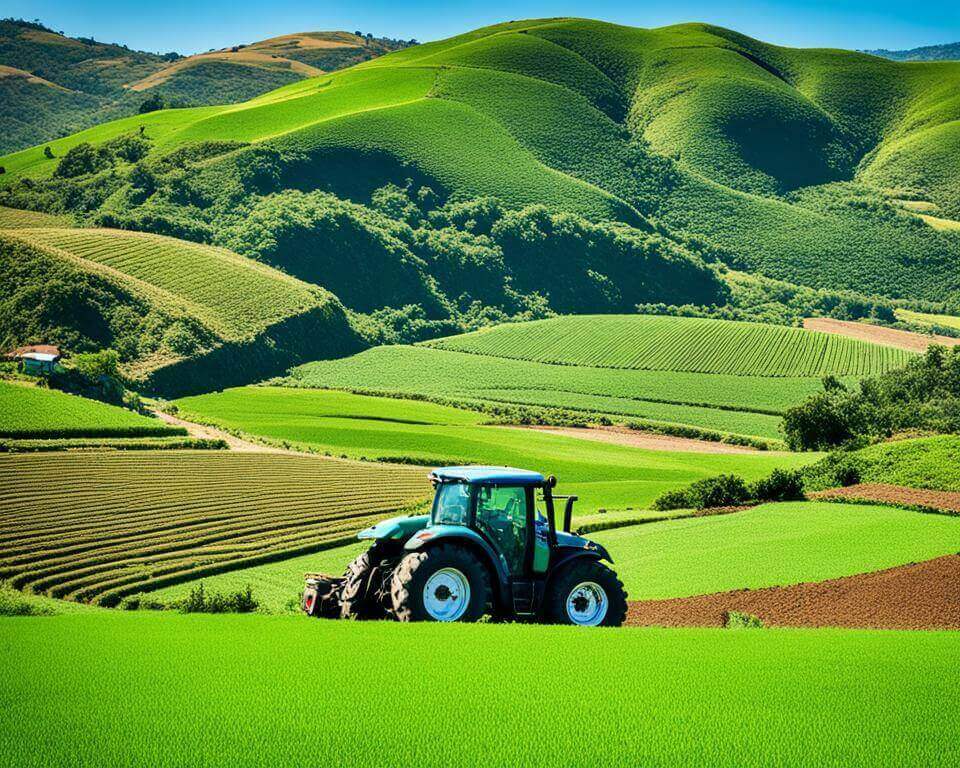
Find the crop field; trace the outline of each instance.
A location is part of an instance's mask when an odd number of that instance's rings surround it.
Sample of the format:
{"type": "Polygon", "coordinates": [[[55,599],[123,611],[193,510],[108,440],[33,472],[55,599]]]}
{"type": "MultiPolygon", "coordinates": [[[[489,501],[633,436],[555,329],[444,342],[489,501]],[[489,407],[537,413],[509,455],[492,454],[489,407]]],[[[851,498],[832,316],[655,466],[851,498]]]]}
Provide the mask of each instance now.
{"type": "Polygon", "coordinates": [[[352,463],[309,456],[178,451],[0,455],[0,579],[9,579],[13,586],[56,597],[112,605],[126,594],[229,568],[317,550],[350,540],[357,530],[398,510],[418,503],[430,495],[424,469],[352,463]]]}
{"type": "Polygon", "coordinates": [[[397,346],[374,348],[348,358],[312,362],[292,370],[286,382],[294,386],[340,388],[374,393],[383,392],[435,396],[469,404],[473,401],[549,406],[588,413],[608,414],[625,419],[636,418],[774,439],[779,439],[780,412],[822,388],[818,377],[752,377],[667,371],[647,371],[550,364],[470,354],[426,347],[397,346]]]}
{"type": "Polygon", "coordinates": [[[12,229],[46,227],[64,227],[70,224],[68,217],[54,215],[25,210],[14,209],[0,206],[0,229],[12,229]]]}
{"type": "Polygon", "coordinates": [[[467,463],[505,465],[535,469],[558,476],[564,489],[580,496],[579,510],[584,513],[601,508],[647,507],[659,493],[707,475],[734,472],[754,479],[778,467],[798,467],[815,460],[816,454],[754,453],[739,454],[697,454],[648,450],[545,433],[483,424],[484,415],[428,403],[358,395],[348,393],[280,387],[247,387],[177,400],[177,404],[185,418],[214,423],[222,427],[337,455],[370,459],[399,459],[430,465],[467,463]]]}
{"type": "Polygon", "coordinates": [[[782,326],[699,318],[629,315],[569,316],[517,324],[509,324],[430,342],[429,346],[476,354],[566,365],[759,376],[798,377],[832,375],[874,375],[904,365],[911,355],[904,351],[852,339],[782,326]]]}
{"type": "Polygon", "coordinates": [[[0,437],[23,439],[37,438],[152,437],[187,435],[183,428],[170,426],[158,420],[140,415],[126,409],[54,390],[0,381],[0,437]]]}
{"type": "Polygon", "coordinates": [[[8,234],[26,242],[63,255],[105,267],[112,273],[131,278],[139,285],[160,293],[167,303],[179,307],[198,318],[223,338],[242,338],[251,336],[272,324],[322,305],[329,300],[329,294],[271,268],[223,249],[151,234],[103,229],[41,229],[18,229],[8,234]]]}
{"type": "Polygon", "coordinates": [[[582,631],[536,626],[454,626],[310,621],[297,617],[226,616],[222,617],[117,613],[108,615],[0,618],[4,693],[18,705],[0,708],[0,763],[19,766],[88,765],[169,766],[200,761],[206,766],[265,765],[306,765],[350,763],[375,765],[470,766],[493,759],[496,765],[556,766],[575,754],[579,765],[603,766],[736,764],[741,766],[835,764],[865,767],[888,763],[951,766],[960,728],[954,713],[960,702],[954,676],[960,636],[951,632],[931,633],[813,630],[661,630],[582,631]],[[584,749],[583,721],[602,724],[602,748],[584,749]],[[385,688],[372,676],[391,669],[388,699],[404,706],[384,706],[385,688]],[[530,691],[537,691],[536,716],[552,727],[531,727],[530,691]],[[459,727],[435,715],[438,711],[456,714],[459,727]],[[575,659],[577,675],[557,675],[575,659]],[[410,663],[422,658],[444,658],[444,664],[410,663]],[[468,717],[468,713],[497,712],[497,717],[468,717]],[[376,649],[377,670],[371,670],[370,649],[376,649]]]}
{"type": "MultiPolygon", "coordinates": [[[[792,585],[871,572],[960,551],[960,520],[887,507],[817,502],[799,502],[765,505],[733,514],[663,521],[593,532],[586,535],[608,547],[631,601],[683,597],[737,589],[792,585]]],[[[206,589],[225,593],[241,590],[249,584],[264,609],[283,613],[298,594],[305,571],[338,573],[366,546],[355,544],[201,579],[206,589]]],[[[150,597],[167,602],[186,596],[197,582],[186,582],[151,593],[150,597]]],[[[591,520],[617,514],[610,513],[576,520],[591,520]]]]}
{"type": "Polygon", "coordinates": [[[897,318],[905,321],[923,325],[938,326],[947,327],[960,330],[960,317],[951,315],[936,314],[919,312],[903,309],[897,309],[896,314],[897,318]]]}

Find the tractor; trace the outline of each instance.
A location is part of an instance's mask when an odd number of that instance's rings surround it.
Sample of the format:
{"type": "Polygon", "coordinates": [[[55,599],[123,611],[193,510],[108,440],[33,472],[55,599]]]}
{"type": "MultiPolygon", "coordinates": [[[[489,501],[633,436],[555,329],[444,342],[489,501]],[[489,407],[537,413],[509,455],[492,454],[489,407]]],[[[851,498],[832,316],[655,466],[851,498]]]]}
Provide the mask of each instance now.
{"type": "Polygon", "coordinates": [[[488,613],[495,620],[532,621],[589,626],[621,626],[626,616],[626,593],[615,573],[601,560],[613,561],[604,547],[570,532],[575,496],[554,496],[555,477],[507,467],[464,466],[437,469],[429,474],[435,493],[430,514],[390,518],[360,532],[357,537],[373,544],[350,564],[342,578],[308,573],[301,607],[308,616],[329,618],[475,622],[488,613]],[[565,500],[562,531],[556,527],[554,503],[565,500]],[[542,501],[545,515],[538,510],[537,501],[542,501]]]}

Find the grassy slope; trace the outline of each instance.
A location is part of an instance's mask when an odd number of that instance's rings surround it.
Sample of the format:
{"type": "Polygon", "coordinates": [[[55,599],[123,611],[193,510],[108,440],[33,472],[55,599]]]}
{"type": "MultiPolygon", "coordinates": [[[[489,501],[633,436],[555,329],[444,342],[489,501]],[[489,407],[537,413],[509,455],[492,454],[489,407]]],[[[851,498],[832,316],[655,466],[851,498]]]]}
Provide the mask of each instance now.
{"type": "Polygon", "coordinates": [[[821,388],[819,379],[808,377],[780,378],[616,369],[550,364],[490,357],[426,347],[394,346],[371,349],[349,358],[314,362],[292,370],[289,382],[295,386],[340,388],[376,392],[411,393],[445,397],[463,402],[478,401],[549,406],[579,411],[610,414],[617,420],[642,419],[673,424],[686,424],[722,432],[779,439],[779,413],[821,388]],[[423,377],[423,370],[431,370],[431,376],[423,377]]]}
{"type": "Polygon", "coordinates": [[[0,437],[24,438],[55,437],[116,437],[185,434],[183,430],[119,407],[49,389],[0,381],[0,437]]]}
{"type": "MultiPolygon", "coordinates": [[[[937,298],[960,289],[947,256],[957,248],[957,235],[933,230],[916,217],[871,201],[855,201],[862,193],[849,184],[814,190],[786,199],[772,196],[807,186],[854,180],[932,198],[948,217],[958,204],[950,165],[932,156],[952,145],[960,102],[953,98],[960,69],[948,64],[901,64],[847,52],[776,48],[719,28],[697,25],[641,30],[579,20],[543,20],[498,25],[439,42],[402,50],[343,72],[294,84],[239,106],[161,112],[104,125],[51,144],[56,157],[80,141],[101,141],[144,125],[158,152],[204,138],[265,142],[305,152],[309,162],[322,165],[329,153],[380,153],[421,170],[441,187],[467,195],[496,194],[515,204],[542,202],[557,208],[636,221],[636,209],[662,216],[674,226],[708,236],[738,254],[744,265],[800,282],[937,298]],[[653,158],[633,138],[642,137],[658,153],[676,160],[672,165],[653,158]],[[864,267],[854,274],[845,267],[853,257],[864,267]]],[[[36,148],[3,158],[9,180],[24,175],[47,176],[56,164],[36,148]]]]}
{"type": "Polygon", "coordinates": [[[896,314],[897,318],[905,321],[924,325],[941,326],[952,328],[960,330],[960,317],[949,315],[934,314],[918,312],[902,309],[897,309],[896,314]]]}
{"type": "Polygon", "coordinates": [[[371,458],[412,457],[425,464],[466,463],[508,465],[532,468],[557,475],[565,490],[579,495],[581,513],[601,508],[644,507],[663,491],[707,475],[732,471],[755,479],[777,466],[799,466],[812,460],[810,456],[797,454],[702,454],[658,452],[503,427],[478,425],[482,416],[431,404],[320,391],[282,388],[250,387],[177,400],[184,414],[276,440],[283,440],[339,455],[371,458]]]}
{"type": "Polygon", "coordinates": [[[429,346],[484,355],[579,366],[764,376],[874,375],[904,365],[911,355],[901,350],[802,329],[711,319],[625,315],[609,316],[573,316],[501,326],[430,342],[429,346]]]}
{"type": "MultiPolygon", "coordinates": [[[[734,514],[637,525],[586,534],[607,546],[631,600],[670,598],[737,589],[796,584],[870,572],[960,551],[960,520],[883,507],[806,502],[768,505],[734,514]]],[[[249,584],[266,611],[282,612],[298,597],[305,571],[341,574],[349,561],[366,547],[358,544],[202,579],[206,590],[226,592],[241,590],[249,584]]],[[[149,596],[164,601],[185,597],[197,582],[189,582],[154,592],[149,596]]]]}
{"type": "Polygon", "coordinates": [[[10,697],[21,705],[0,709],[0,758],[5,764],[31,766],[72,763],[146,765],[201,762],[209,766],[231,766],[256,760],[261,765],[332,764],[348,755],[356,764],[444,766],[494,761],[506,765],[553,766],[576,754],[580,764],[593,766],[688,765],[728,762],[746,766],[837,763],[862,767],[897,760],[906,764],[949,765],[960,730],[952,713],[959,702],[953,679],[959,640],[955,633],[681,630],[572,631],[561,628],[517,626],[404,626],[380,623],[319,622],[291,617],[219,617],[124,614],[0,620],[0,636],[6,651],[0,663],[10,697]],[[591,722],[603,748],[584,750],[583,722],[591,722]],[[385,706],[380,670],[391,669],[389,698],[404,706],[385,706]],[[536,716],[530,710],[530,691],[536,691],[536,716]],[[575,658],[577,674],[562,673],[575,658]],[[370,649],[376,649],[376,669],[371,669],[370,649]]]}

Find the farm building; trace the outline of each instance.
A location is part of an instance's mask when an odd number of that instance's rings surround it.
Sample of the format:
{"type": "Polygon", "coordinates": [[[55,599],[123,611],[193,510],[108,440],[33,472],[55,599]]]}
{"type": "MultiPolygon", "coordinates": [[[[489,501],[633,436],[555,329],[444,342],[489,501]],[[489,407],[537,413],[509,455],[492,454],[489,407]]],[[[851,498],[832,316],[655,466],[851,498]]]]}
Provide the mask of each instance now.
{"type": "Polygon", "coordinates": [[[61,357],[60,348],[50,345],[31,345],[17,348],[5,356],[9,359],[20,361],[23,372],[32,375],[51,374],[61,357]]]}

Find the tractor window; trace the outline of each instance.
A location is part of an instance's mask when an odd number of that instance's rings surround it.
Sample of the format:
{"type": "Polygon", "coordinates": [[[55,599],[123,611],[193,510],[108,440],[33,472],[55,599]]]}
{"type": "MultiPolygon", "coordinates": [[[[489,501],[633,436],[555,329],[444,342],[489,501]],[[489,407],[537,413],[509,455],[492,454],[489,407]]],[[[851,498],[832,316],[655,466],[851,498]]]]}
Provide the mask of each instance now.
{"type": "Polygon", "coordinates": [[[526,488],[520,487],[480,486],[478,493],[476,515],[476,525],[495,545],[505,558],[511,573],[515,575],[522,573],[527,539],[527,499],[526,488]]]}
{"type": "Polygon", "coordinates": [[[470,498],[470,486],[460,483],[445,483],[439,486],[436,496],[433,511],[433,523],[440,524],[468,525],[469,520],[470,498]]]}

